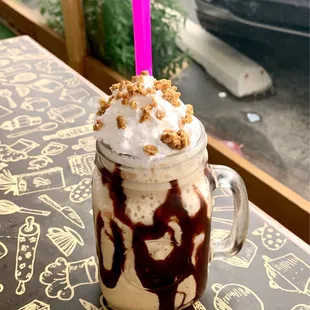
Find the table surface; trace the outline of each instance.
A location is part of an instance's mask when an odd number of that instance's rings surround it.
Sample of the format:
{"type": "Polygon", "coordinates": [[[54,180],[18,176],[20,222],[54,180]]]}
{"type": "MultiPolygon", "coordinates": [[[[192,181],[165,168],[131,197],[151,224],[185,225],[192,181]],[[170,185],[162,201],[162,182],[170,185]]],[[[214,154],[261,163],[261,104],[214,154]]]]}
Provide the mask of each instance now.
{"type": "MultiPolygon", "coordinates": [[[[94,236],[92,217],[90,185],[95,145],[91,131],[98,100],[103,93],[28,37],[24,36],[0,41],[0,230],[0,310],[40,310],[83,309],[90,310],[101,309],[94,236]]],[[[200,309],[235,310],[244,309],[261,310],[266,309],[309,310],[310,282],[309,247],[294,235],[257,208],[251,204],[250,225],[247,239],[241,252],[234,258],[210,262],[208,286],[203,298],[190,309],[200,309]]],[[[219,237],[225,236],[232,226],[232,201],[228,192],[218,190],[214,196],[212,235],[219,237]]]]}

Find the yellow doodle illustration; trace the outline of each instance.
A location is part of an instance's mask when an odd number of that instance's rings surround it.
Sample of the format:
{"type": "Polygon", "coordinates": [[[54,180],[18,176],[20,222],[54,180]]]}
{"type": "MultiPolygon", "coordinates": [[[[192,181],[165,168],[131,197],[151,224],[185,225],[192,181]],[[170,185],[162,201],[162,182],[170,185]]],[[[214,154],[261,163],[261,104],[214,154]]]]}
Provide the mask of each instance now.
{"type": "Polygon", "coordinates": [[[94,113],[90,113],[87,120],[87,123],[92,124],[94,123],[95,118],[95,114],[94,113]]]}
{"type": "Polygon", "coordinates": [[[31,70],[31,65],[23,63],[24,64],[15,64],[13,65],[0,70],[0,78],[2,78],[7,79],[12,77],[18,73],[25,72],[31,70]]]}
{"type": "Polygon", "coordinates": [[[96,140],[94,137],[90,136],[89,137],[81,138],[78,140],[78,144],[73,145],[72,148],[73,150],[77,150],[82,149],[88,152],[95,151],[96,149],[96,140]]]}
{"type": "Polygon", "coordinates": [[[84,246],[84,242],[81,236],[74,230],[64,225],[64,229],[54,227],[48,229],[48,233],[47,236],[59,250],[60,251],[67,257],[71,255],[77,245],[84,246]]]}
{"type": "Polygon", "coordinates": [[[55,156],[60,154],[65,150],[69,147],[68,146],[64,144],[56,142],[50,142],[47,146],[42,149],[41,154],[47,156],[55,156]]]}
{"type": "Polygon", "coordinates": [[[232,206],[222,206],[218,207],[214,207],[213,209],[213,212],[230,212],[234,211],[234,207],[232,206]]]}
{"type": "Polygon", "coordinates": [[[13,133],[7,136],[9,138],[14,138],[26,135],[34,132],[43,131],[50,131],[56,129],[58,126],[58,124],[54,122],[47,122],[49,123],[44,123],[39,126],[28,130],[15,133],[13,133]]]}
{"type": "Polygon", "coordinates": [[[25,284],[30,281],[33,275],[36,252],[40,235],[40,228],[39,224],[35,223],[35,220],[33,216],[30,216],[25,219],[25,223],[20,227],[18,235],[18,240],[16,258],[15,275],[15,279],[19,282],[16,291],[16,295],[21,295],[25,293],[26,288],[25,284]]]}
{"type": "Polygon", "coordinates": [[[36,299],[34,300],[28,304],[18,309],[19,310],[50,310],[50,305],[47,304],[43,302],[36,299]]]}
{"type": "Polygon", "coordinates": [[[26,97],[22,103],[21,106],[22,109],[24,109],[28,111],[32,111],[43,112],[48,108],[49,108],[51,104],[49,100],[45,98],[39,97],[26,97]]]}
{"type": "Polygon", "coordinates": [[[72,77],[72,78],[65,80],[65,82],[66,86],[70,88],[74,88],[79,86],[83,84],[82,80],[76,77],[72,77]]]}
{"type": "Polygon", "coordinates": [[[102,97],[98,96],[94,96],[90,98],[91,99],[87,101],[87,105],[88,105],[94,108],[98,108],[99,104],[99,102],[102,97]]]}
{"type": "Polygon", "coordinates": [[[36,79],[37,75],[35,73],[29,72],[22,72],[24,73],[19,73],[14,76],[12,80],[9,81],[9,83],[28,82],[33,80],[36,79]]]}
{"type": "Polygon", "coordinates": [[[12,175],[9,170],[4,170],[0,175],[0,190],[3,190],[5,195],[6,194],[12,191],[13,195],[18,195],[18,196],[37,192],[57,189],[65,187],[65,181],[63,173],[63,168],[59,167],[55,167],[40,171],[16,175],[12,175]]]}
{"type": "Polygon", "coordinates": [[[82,299],[79,299],[79,300],[81,304],[85,309],[86,310],[102,310],[105,308],[99,308],[95,306],[89,302],[86,301],[82,299]]]}
{"type": "Polygon", "coordinates": [[[72,174],[77,174],[81,176],[88,175],[92,175],[92,173],[95,167],[95,163],[94,162],[95,158],[95,154],[93,153],[88,153],[80,155],[75,154],[67,158],[71,169],[72,174]]]}
{"type": "Polygon", "coordinates": [[[23,87],[27,87],[33,90],[44,93],[48,93],[50,94],[56,92],[62,88],[63,87],[62,83],[59,82],[54,80],[48,79],[44,78],[46,79],[42,79],[30,84],[7,83],[3,83],[3,85],[8,86],[23,87]]]}
{"type": "Polygon", "coordinates": [[[41,117],[36,116],[32,117],[28,115],[20,115],[18,116],[13,118],[13,119],[3,122],[0,126],[1,129],[11,131],[18,129],[25,128],[37,125],[39,125],[43,122],[42,121],[41,117]]]}
{"type": "Polygon", "coordinates": [[[78,184],[65,188],[65,191],[70,191],[70,201],[74,202],[75,203],[79,203],[84,201],[91,197],[91,179],[85,178],[78,183],[78,184]]]}
{"type": "Polygon", "coordinates": [[[15,87],[15,89],[18,95],[23,98],[24,97],[25,97],[29,94],[31,90],[27,87],[17,86],[19,87],[15,87]]]}
{"type": "Polygon", "coordinates": [[[264,226],[259,228],[252,232],[252,234],[257,236],[259,235],[261,236],[261,240],[264,246],[268,249],[274,251],[278,250],[284,246],[287,240],[287,237],[282,234],[278,231],[266,223],[265,222],[264,226]]]}
{"type": "Polygon", "coordinates": [[[0,200],[0,215],[5,215],[12,214],[16,213],[16,212],[29,214],[34,215],[48,216],[52,212],[46,211],[44,211],[35,209],[31,209],[17,206],[16,204],[10,201],[6,200],[0,200]]]}
{"type": "Polygon", "coordinates": [[[1,283],[0,286],[0,294],[4,289],[4,287],[1,283]]]}
{"type": "Polygon", "coordinates": [[[38,155],[36,156],[30,156],[28,157],[32,159],[29,163],[29,167],[26,169],[31,170],[39,170],[46,167],[49,163],[53,163],[53,160],[47,156],[42,155],[38,155]]]}
{"type": "Polygon", "coordinates": [[[44,60],[37,63],[36,64],[35,66],[38,71],[43,72],[50,74],[65,73],[65,69],[59,63],[49,59],[45,60],[44,60]]]}
{"type": "Polygon", "coordinates": [[[13,100],[11,96],[12,96],[12,92],[10,90],[6,89],[2,89],[1,91],[0,89],[0,97],[7,99],[7,100],[9,104],[10,108],[16,108],[17,106],[16,102],[13,100]]]}
{"type": "Polygon", "coordinates": [[[65,101],[73,101],[75,102],[82,103],[84,99],[88,97],[89,95],[89,93],[83,88],[70,89],[64,88],[62,91],[59,99],[65,101]]]}
{"type": "Polygon", "coordinates": [[[216,310],[221,310],[228,309],[226,310],[241,309],[264,310],[264,305],[262,301],[253,291],[246,287],[242,285],[236,284],[232,284],[222,285],[217,283],[212,285],[212,289],[216,294],[214,298],[213,304],[216,310]]]}
{"type": "Polygon", "coordinates": [[[8,166],[7,164],[2,162],[1,164],[0,162],[0,171],[4,168],[8,166]]]}
{"type": "Polygon", "coordinates": [[[40,74],[40,77],[44,77],[53,79],[58,80],[63,80],[63,76],[60,76],[56,75],[58,76],[45,74],[40,74]]]}
{"type": "Polygon", "coordinates": [[[310,306],[308,305],[303,304],[299,304],[295,306],[290,310],[310,310],[310,306]]]}
{"type": "Polygon", "coordinates": [[[193,308],[196,310],[206,310],[206,308],[198,301],[193,304],[193,308]]]}
{"type": "Polygon", "coordinates": [[[57,211],[74,224],[81,228],[85,228],[84,224],[80,217],[70,206],[66,206],[62,207],[48,196],[44,194],[38,197],[39,199],[40,200],[50,206],[55,210],[57,211]]]}
{"type": "Polygon", "coordinates": [[[0,119],[6,116],[12,114],[10,113],[14,113],[12,111],[2,106],[0,106],[0,119]]]}
{"type": "Polygon", "coordinates": [[[279,289],[288,292],[295,292],[306,295],[310,296],[310,266],[308,265],[292,253],[291,253],[278,258],[272,259],[264,255],[263,258],[265,261],[264,265],[266,269],[267,275],[270,281],[269,282],[270,287],[274,289],[279,289]]]}
{"type": "Polygon", "coordinates": [[[5,162],[16,162],[20,160],[23,160],[28,158],[28,152],[29,152],[38,146],[40,146],[38,144],[30,140],[24,139],[20,139],[11,145],[1,144],[1,141],[0,144],[0,161],[5,162]]]}
{"type": "Polygon", "coordinates": [[[6,256],[8,252],[8,250],[6,246],[1,242],[0,243],[0,260],[6,256]]]}
{"type": "Polygon", "coordinates": [[[56,121],[60,123],[74,123],[76,119],[77,119],[84,115],[85,113],[85,109],[75,104],[67,104],[62,106],[58,107],[51,108],[47,113],[50,119],[54,121],[56,121]]]}
{"type": "Polygon", "coordinates": [[[66,259],[61,257],[56,259],[56,261],[50,264],[45,267],[45,271],[41,273],[40,278],[40,282],[46,286],[45,290],[46,294],[49,298],[56,298],[62,300],[71,300],[74,296],[74,289],[79,286],[90,285],[98,282],[98,268],[94,256],[83,260],[68,263],[66,259]]]}
{"type": "MultiPolygon", "coordinates": [[[[247,239],[246,240],[240,253],[236,256],[230,257],[222,260],[229,264],[236,267],[247,268],[249,267],[255,256],[258,248],[251,240],[247,239]]],[[[214,229],[211,234],[212,238],[217,239],[223,239],[229,235],[230,231],[219,229],[214,229]]]]}
{"type": "Polygon", "coordinates": [[[85,125],[80,126],[64,129],[57,131],[56,134],[45,136],[43,138],[45,141],[53,139],[69,139],[74,137],[78,137],[93,132],[93,125],[89,124],[85,125]]]}
{"type": "Polygon", "coordinates": [[[212,216],[212,222],[216,222],[229,225],[232,225],[233,221],[233,220],[222,218],[220,218],[212,216]]]}
{"type": "MultiPolygon", "coordinates": [[[[7,65],[11,63],[11,61],[7,59],[0,59],[0,67],[6,66],[7,65]]],[[[1,47],[0,49],[1,51],[1,47]]]]}

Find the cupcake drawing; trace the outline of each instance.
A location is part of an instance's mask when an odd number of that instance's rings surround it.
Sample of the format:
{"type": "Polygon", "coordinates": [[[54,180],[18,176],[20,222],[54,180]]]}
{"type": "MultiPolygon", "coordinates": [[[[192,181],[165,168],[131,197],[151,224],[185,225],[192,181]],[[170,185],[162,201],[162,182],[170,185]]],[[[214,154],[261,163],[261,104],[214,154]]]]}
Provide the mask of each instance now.
{"type": "Polygon", "coordinates": [[[304,262],[292,253],[291,253],[278,258],[272,259],[264,255],[263,258],[265,261],[264,265],[266,269],[267,275],[270,281],[269,282],[270,287],[274,289],[279,289],[288,292],[296,292],[301,294],[305,294],[310,296],[310,267],[304,262]]]}
{"type": "Polygon", "coordinates": [[[212,289],[216,294],[214,298],[213,304],[216,310],[226,310],[243,309],[260,310],[264,310],[264,305],[260,298],[256,295],[253,291],[246,287],[238,284],[232,284],[222,285],[217,283],[212,285],[212,289]]]}

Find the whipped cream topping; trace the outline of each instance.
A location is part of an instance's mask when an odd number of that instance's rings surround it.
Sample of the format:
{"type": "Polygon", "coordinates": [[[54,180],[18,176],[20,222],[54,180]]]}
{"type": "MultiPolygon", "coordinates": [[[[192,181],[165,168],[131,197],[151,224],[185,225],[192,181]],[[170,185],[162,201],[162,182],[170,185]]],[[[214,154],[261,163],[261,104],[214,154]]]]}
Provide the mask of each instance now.
{"type": "Polygon", "coordinates": [[[192,115],[187,114],[191,107],[184,104],[179,98],[180,94],[175,92],[176,88],[168,87],[172,93],[177,94],[173,99],[165,92],[166,88],[159,89],[158,82],[154,77],[145,74],[133,78],[132,82],[122,82],[121,84],[111,87],[112,93],[107,102],[104,102],[104,109],[99,109],[97,113],[98,117],[94,126],[95,131],[94,134],[95,138],[111,148],[115,153],[129,155],[144,162],[148,162],[178,153],[182,150],[187,150],[195,146],[201,135],[201,128],[199,120],[192,115]],[[163,139],[163,133],[168,131],[174,134],[181,132],[181,137],[186,136],[186,140],[182,147],[177,148],[172,146],[173,142],[169,144],[169,139],[163,139]],[[135,91],[130,93],[131,89],[127,87],[128,85],[135,86],[139,86],[140,91],[135,91]],[[185,121],[188,116],[190,121],[185,121]]]}

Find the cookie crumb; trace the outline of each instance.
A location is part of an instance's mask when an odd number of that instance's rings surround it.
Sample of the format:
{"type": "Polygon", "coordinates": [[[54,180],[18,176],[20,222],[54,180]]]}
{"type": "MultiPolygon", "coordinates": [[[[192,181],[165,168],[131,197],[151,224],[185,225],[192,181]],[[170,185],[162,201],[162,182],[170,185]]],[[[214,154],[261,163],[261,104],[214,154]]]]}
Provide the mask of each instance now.
{"type": "Polygon", "coordinates": [[[117,96],[116,94],[116,98],[117,100],[122,98],[123,94],[121,91],[118,91],[117,96]]]}
{"type": "Polygon", "coordinates": [[[166,114],[165,112],[159,109],[157,109],[156,114],[156,118],[160,120],[164,118],[166,114]]]}
{"type": "Polygon", "coordinates": [[[193,117],[191,115],[187,114],[186,116],[182,118],[182,123],[183,125],[191,123],[193,121],[193,117]]]}
{"type": "Polygon", "coordinates": [[[128,99],[123,99],[122,102],[123,105],[126,106],[127,106],[129,102],[128,103],[128,99]]]}
{"type": "Polygon", "coordinates": [[[103,115],[110,106],[111,106],[109,102],[110,102],[110,97],[108,102],[102,98],[99,101],[99,103],[100,107],[98,109],[96,113],[97,116],[99,116],[103,115]]]}
{"type": "Polygon", "coordinates": [[[126,122],[124,116],[119,115],[116,119],[118,129],[126,129],[126,122]]]}
{"type": "Polygon", "coordinates": [[[150,73],[146,70],[142,70],[144,71],[141,71],[140,75],[144,76],[148,76],[149,74],[150,73]]]}
{"type": "Polygon", "coordinates": [[[110,91],[112,92],[117,89],[119,89],[120,85],[120,83],[115,83],[117,84],[112,84],[111,88],[110,86],[110,91]]]}
{"type": "Polygon", "coordinates": [[[112,101],[116,98],[114,96],[110,96],[108,100],[108,103],[112,103],[112,101]]]}
{"type": "Polygon", "coordinates": [[[164,93],[163,98],[164,99],[171,103],[174,107],[179,107],[180,105],[180,103],[179,98],[181,94],[180,92],[176,92],[174,88],[170,87],[171,88],[166,89],[164,93]]]}
{"type": "Polygon", "coordinates": [[[158,105],[156,98],[153,96],[152,97],[152,104],[155,109],[158,105]]]}
{"type": "Polygon", "coordinates": [[[164,93],[167,89],[171,87],[171,81],[166,79],[162,79],[158,81],[155,81],[154,83],[154,87],[156,90],[160,90],[164,93]]]}
{"type": "Polygon", "coordinates": [[[181,150],[188,146],[190,143],[189,137],[188,136],[186,132],[182,129],[181,128],[178,132],[172,131],[174,130],[165,130],[161,136],[161,141],[166,144],[169,147],[172,149],[177,150],[181,150]]]}
{"type": "Polygon", "coordinates": [[[194,110],[192,105],[191,104],[187,104],[186,107],[186,114],[190,115],[194,115],[194,110]]]}
{"type": "Polygon", "coordinates": [[[153,105],[151,104],[146,105],[144,108],[140,109],[142,110],[142,114],[140,118],[139,122],[142,123],[150,119],[150,113],[153,108],[153,105]]]}
{"type": "Polygon", "coordinates": [[[147,93],[150,94],[156,94],[156,90],[154,88],[148,87],[147,89],[147,93]]]}
{"type": "Polygon", "coordinates": [[[103,125],[103,122],[101,120],[97,119],[95,124],[93,126],[93,130],[95,131],[99,131],[101,127],[102,129],[103,125]]]}
{"type": "Polygon", "coordinates": [[[149,155],[149,156],[153,156],[156,155],[157,151],[158,153],[158,148],[156,146],[152,145],[145,145],[143,149],[145,150],[143,151],[149,155]]]}
{"type": "Polygon", "coordinates": [[[129,104],[131,109],[137,109],[137,105],[136,101],[132,100],[129,104]]]}

